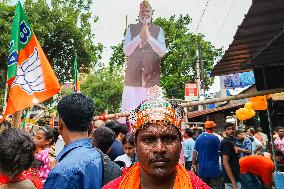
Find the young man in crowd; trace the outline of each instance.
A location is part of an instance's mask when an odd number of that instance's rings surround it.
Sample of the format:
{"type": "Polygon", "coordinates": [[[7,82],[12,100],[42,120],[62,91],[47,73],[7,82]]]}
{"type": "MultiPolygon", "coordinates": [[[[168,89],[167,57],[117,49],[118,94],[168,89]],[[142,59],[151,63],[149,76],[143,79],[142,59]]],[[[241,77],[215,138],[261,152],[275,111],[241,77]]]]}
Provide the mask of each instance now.
{"type": "Polygon", "coordinates": [[[58,129],[65,143],[65,147],[64,148],[57,157],[58,164],[56,166],[50,173],[44,185],[44,189],[50,189],[54,188],[67,189],[71,188],[74,189],[100,189],[102,185],[102,165],[101,156],[97,150],[92,147],[91,140],[89,141],[88,130],[92,120],[94,112],[94,105],[91,99],[80,93],[73,94],[63,97],[58,104],[57,108],[60,118],[60,122],[58,129]]]}
{"type": "Polygon", "coordinates": [[[101,155],[102,159],[103,177],[103,185],[107,184],[108,182],[121,176],[121,171],[119,165],[118,165],[114,162],[110,160],[109,156],[107,155],[110,151],[111,147],[112,144],[115,139],[115,133],[110,129],[106,127],[103,126],[96,129],[96,130],[92,132],[92,141],[93,147],[96,147],[101,155]]]}
{"type": "Polygon", "coordinates": [[[113,130],[116,136],[116,137],[111,146],[111,149],[108,155],[113,162],[118,156],[120,156],[124,154],[123,142],[127,133],[128,133],[128,129],[126,125],[115,122],[110,122],[106,124],[106,127],[108,127],[112,130],[113,130]]]}
{"type": "Polygon", "coordinates": [[[195,143],[192,161],[192,167],[194,171],[198,170],[197,171],[199,177],[211,187],[214,189],[221,189],[222,183],[221,173],[219,160],[220,148],[220,143],[221,145],[219,138],[214,134],[214,130],[216,126],[216,124],[212,121],[206,121],[205,124],[205,132],[198,136],[195,143]]]}
{"type": "Polygon", "coordinates": [[[240,176],[239,156],[238,151],[241,148],[237,147],[236,141],[237,143],[235,136],[234,138],[235,131],[235,127],[233,123],[226,123],[224,127],[225,135],[224,139],[221,143],[221,152],[223,171],[224,177],[225,189],[241,189],[240,176]]]}
{"type": "Polygon", "coordinates": [[[184,141],[183,140],[182,144],[185,160],[185,167],[187,170],[191,170],[192,162],[192,156],[194,148],[195,142],[193,139],[194,135],[195,135],[194,131],[189,128],[186,128],[183,133],[184,141]]]}

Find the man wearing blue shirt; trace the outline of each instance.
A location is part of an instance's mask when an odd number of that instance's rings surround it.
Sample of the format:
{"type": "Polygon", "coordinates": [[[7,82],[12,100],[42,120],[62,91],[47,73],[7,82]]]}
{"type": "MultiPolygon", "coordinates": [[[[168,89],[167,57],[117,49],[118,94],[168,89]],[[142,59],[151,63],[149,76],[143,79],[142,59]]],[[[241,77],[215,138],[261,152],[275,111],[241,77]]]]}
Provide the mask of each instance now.
{"type": "Polygon", "coordinates": [[[186,128],[183,133],[183,136],[185,140],[182,142],[183,152],[184,150],[185,163],[185,167],[187,170],[191,170],[192,162],[192,156],[194,148],[195,142],[192,137],[195,135],[194,130],[193,132],[190,128],[186,128]]]}
{"type": "Polygon", "coordinates": [[[215,134],[214,136],[214,131],[216,124],[212,121],[206,121],[205,124],[205,132],[198,136],[195,142],[194,150],[193,154],[192,163],[192,169],[196,171],[196,167],[197,169],[197,173],[200,178],[207,184],[214,189],[221,189],[222,185],[222,180],[221,176],[222,176],[221,172],[219,159],[220,147],[221,143],[219,139],[215,134]]]}
{"type": "Polygon", "coordinates": [[[100,189],[102,186],[102,164],[101,157],[97,150],[93,148],[91,142],[88,138],[88,131],[94,112],[94,105],[92,100],[84,95],[77,93],[62,98],[58,104],[57,108],[60,118],[60,123],[58,127],[60,133],[65,143],[65,147],[64,148],[57,157],[58,164],[56,166],[50,173],[44,185],[44,189],[100,189]]]}

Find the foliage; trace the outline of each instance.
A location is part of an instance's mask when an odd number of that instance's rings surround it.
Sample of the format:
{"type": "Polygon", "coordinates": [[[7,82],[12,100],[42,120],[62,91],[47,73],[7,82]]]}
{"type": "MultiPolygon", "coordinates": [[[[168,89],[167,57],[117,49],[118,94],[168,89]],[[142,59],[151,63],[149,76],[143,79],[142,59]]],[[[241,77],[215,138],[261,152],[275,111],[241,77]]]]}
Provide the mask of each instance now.
{"type": "Polygon", "coordinates": [[[110,71],[110,67],[106,67],[101,69],[94,74],[89,74],[86,79],[81,85],[81,92],[92,98],[95,104],[95,112],[97,115],[103,113],[103,111],[107,109],[109,113],[114,113],[119,112],[119,109],[121,105],[122,94],[123,90],[123,81],[124,79],[122,73],[121,75],[121,70],[116,69],[112,69],[112,71],[110,71]]]}
{"type": "Polygon", "coordinates": [[[125,61],[125,56],[123,50],[123,42],[122,42],[115,46],[112,46],[111,48],[113,51],[112,55],[110,59],[109,65],[110,65],[111,70],[116,67],[118,67],[118,68],[122,66],[123,66],[123,65],[125,61]]]}
{"type": "MultiPolygon", "coordinates": [[[[157,18],[154,23],[162,27],[164,31],[166,38],[166,43],[168,48],[168,52],[161,60],[161,86],[165,89],[167,97],[173,98],[184,98],[184,87],[185,83],[196,82],[196,72],[197,50],[200,45],[201,50],[201,54],[204,65],[204,85],[207,90],[213,82],[213,78],[210,78],[207,73],[211,71],[213,67],[214,61],[221,56],[222,51],[221,49],[217,49],[209,42],[204,40],[204,36],[200,35],[196,35],[189,31],[189,24],[191,23],[191,19],[188,14],[184,16],[180,15],[179,17],[172,16],[168,19],[164,18],[157,18]]],[[[111,58],[110,65],[114,66],[119,67],[123,66],[124,62],[123,53],[123,47],[121,42],[119,45],[112,47],[114,51],[111,58]]]]}
{"type": "MultiPolygon", "coordinates": [[[[101,53],[103,48],[102,44],[94,45],[94,35],[91,31],[91,25],[97,21],[97,17],[92,16],[90,7],[91,3],[91,0],[39,0],[35,1],[31,0],[25,0],[24,5],[27,16],[35,34],[39,40],[42,47],[54,69],[60,81],[63,82],[70,80],[72,77],[72,71],[75,51],[77,51],[78,57],[78,66],[81,72],[87,72],[96,65],[101,57],[101,53]]],[[[6,60],[8,56],[8,46],[14,14],[15,6],[8,5],[7,3],[0,3],[0,28],[1,32],[0,39],[0,69],[6,69],[6,60]]]]}
{"type": "Polygon", "coordinates": [[[8,47],[11,30],[14,14],[15,7],[5,5],[5,4],[0,2],[0,29],[1,33],[0,36],[0,76],[1,74],[0,83],[0,93],[4,93],[5,84],[5,80],[3,80],[3,77],[6,78],[7,61],[8,53],[8,47]]]}

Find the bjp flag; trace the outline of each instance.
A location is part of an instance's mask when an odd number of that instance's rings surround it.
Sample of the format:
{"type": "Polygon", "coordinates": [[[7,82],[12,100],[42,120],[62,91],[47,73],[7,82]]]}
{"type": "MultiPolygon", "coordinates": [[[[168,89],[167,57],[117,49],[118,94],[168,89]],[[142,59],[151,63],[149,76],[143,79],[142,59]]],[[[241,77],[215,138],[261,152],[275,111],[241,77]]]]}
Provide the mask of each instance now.
{"type": "Polygon", "coordinates": [[[12,28],[11,40],[9,46],[8,66],[7,81],[10,87],[9,96],[4,116],[0,120],[0,124],[4,119],[5,117],[16,112],[44,101],[52,97],[60,91],[60,86],[56,77],[31,27],[28,21],[20,2],[18,2],[12,28]]]}

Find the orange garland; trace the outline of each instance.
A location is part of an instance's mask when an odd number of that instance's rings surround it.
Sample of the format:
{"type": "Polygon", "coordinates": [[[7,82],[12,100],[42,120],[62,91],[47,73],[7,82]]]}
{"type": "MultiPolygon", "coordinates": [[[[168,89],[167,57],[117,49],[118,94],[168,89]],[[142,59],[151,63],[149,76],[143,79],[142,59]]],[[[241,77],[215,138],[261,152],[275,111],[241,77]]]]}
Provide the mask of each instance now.
{"type": "MultiPolygon", "coordinates": [[[[141,166],[140,163],[136,163],[136,164],[132,166],[130,170],[127,172],[122,181],[118,189],[139,189],[140,187],[140,170],[141,166]]],[[[184,167],[180,164],[179,163],[176,167],[177,172],[173,189],[192,189],[192,184],[188,173],[184,167]]]]}

